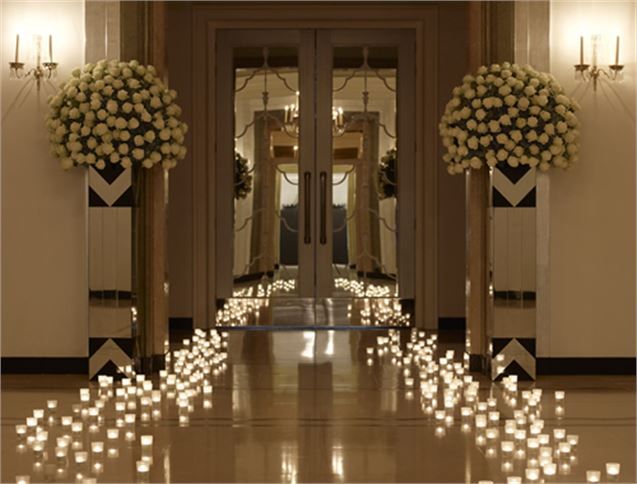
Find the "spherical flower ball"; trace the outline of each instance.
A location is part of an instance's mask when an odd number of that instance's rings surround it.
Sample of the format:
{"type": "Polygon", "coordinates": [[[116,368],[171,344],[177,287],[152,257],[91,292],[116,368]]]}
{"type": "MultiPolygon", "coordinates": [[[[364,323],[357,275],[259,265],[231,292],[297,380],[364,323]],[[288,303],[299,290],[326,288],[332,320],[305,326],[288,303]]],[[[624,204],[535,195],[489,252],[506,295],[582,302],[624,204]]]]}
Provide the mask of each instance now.
{"type": "Polygon", "coordinates": [[[481,66],[474,75],[464,76],[462,85],[455,88],[439,124],[440,135],[446,152],[443,156],[449,174],[457,174],[469,169],[480,169],[485,165],[490,167],[507,165],[513,167],[523,166],[538,167],[542,172],[554,167],[566,169],[577,161],[579,140],[578,121],[575,112],[580,108],[576,101],[565,95],[562,88],[552,75],[539,72],[530,66],[522,66],[505,62],[501,65],[481,66]]]}
{"type": "Polygon", "coordinates": [[[135,60],[128,62],[103,60],[72,71],[70,79],[60,85],[60,92],[49,98],[49,111],[46,121],[52,154],[59,159],[62,168],[66,170],[79,165],[90,165],[99,171],[114,163],[126,168],[138,166],[150,169],[159,163],[166,169],[172,168],[186,156],[185,137],[189,127],[181,120],[181,109],[175,102],[178,93],[169,89],[157,75],[154,66],[144,66],[135,60]],[[164,151],[161,146],[168,141],[170,149],[164,151]]]}

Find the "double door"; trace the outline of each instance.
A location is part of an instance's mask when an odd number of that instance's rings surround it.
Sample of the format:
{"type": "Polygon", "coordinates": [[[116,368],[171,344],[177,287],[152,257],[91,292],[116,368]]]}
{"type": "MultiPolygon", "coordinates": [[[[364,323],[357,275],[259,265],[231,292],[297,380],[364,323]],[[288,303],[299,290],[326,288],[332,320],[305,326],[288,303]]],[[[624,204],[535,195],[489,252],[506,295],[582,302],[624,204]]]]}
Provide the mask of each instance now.
{"type": "Polygon", "coordinates": [[[218,303],[217,324],[272,325],[276,326],[343,325],[395,326],[409,324],[408,307],[414,293],[414,260],[415,42],[412,31],[387,29],[363,30],[304,29],[226,30],[217,32],[215,85],[216,175],[216,296],[218,303]]]}

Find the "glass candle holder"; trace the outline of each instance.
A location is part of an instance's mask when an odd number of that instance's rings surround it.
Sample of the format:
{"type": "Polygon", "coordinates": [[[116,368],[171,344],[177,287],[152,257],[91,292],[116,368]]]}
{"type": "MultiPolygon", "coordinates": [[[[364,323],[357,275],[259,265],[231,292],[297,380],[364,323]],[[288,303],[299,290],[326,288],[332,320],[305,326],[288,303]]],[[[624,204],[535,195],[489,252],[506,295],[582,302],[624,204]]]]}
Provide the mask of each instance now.
{"type": "Polygon", "coordinates": [[[610,477],[615,477],[619,475],[620,471],[620,464],[618,463],[614,463],[610,462],[612,463],[606,463],[605,468],[606,466],[606,474],[610,477]]]}
{"type": "Polygon", "coordinates": [[[102,441],[94,441],[92,442],[91,443],[91,449],[92,453],[97,454],[101,454],[103,453],[104,445],[102,441]]]}
{"type": "Polygon", "coordinates": [[[16,484],[30,484],[30,476],[28,475],[16,475],[16,484]]]}
{"type": "Polygon", "coordinates": [[[586,474],[587,483],[599,483],[601,479],[601,472],[597,470],[588,470],[587,469],[586,474]]]}
{"type": "Polygon", "coordinates": [[[556,474],[557,470],[557,466],[556,464],[551,462],[552,463],[547,463],[543,465],[543,471],[544,475],[549,477],[557,475],[556,474]]]}
{"type": "Polygon", "coordinates": [[[539,479],[540,475],[540,470],[537,468],[526,468],[525,471],[525,476],[528,481],[533,482],[537,481],[539,479]]]}
{"type": "Polygon", "coordinates": [[[76,451],[74,455],[75,460],[76,464],[83,464],[87,462],[88,457],[88,453],[85,451],[76,451]]]}
{"type": "Polygon", "coordinates": [[[508,476],[507,479],[507,484],[522,484],[522,478],[518,476],[508,476]]]}
{"type": "Polygon", "coordinates": [[[149,447],[153,445],[153,435],[142,435],[140,439],[141,441],[141,446],[144,447],[149,447]]]}

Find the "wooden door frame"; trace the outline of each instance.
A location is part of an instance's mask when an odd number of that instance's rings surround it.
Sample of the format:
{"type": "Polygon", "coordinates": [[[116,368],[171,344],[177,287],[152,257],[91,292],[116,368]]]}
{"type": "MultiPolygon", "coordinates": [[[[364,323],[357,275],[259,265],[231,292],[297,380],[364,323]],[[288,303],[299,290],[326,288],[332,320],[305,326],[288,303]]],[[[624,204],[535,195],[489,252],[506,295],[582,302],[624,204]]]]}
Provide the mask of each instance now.
{"type": "Polygon", "coordinates": [[[215,42],[217,29],[241,28],[255,28],[404,29],[413,29],[416,39],[416,115],[415,160],[416,182],[416,188],[415,233],[415,326],[432,329],[437,328],[438,309],[437,284],[437,173],[439,162],[439,144],[437,130],[438,5],[434,3],[404,5],[371,3],[367,4],[343,2],[324,4],[286,3],[285,4],[217,3],[194,3],[192,11],[193,61],[192,88],[194,103],[192,132],[193,140],[193,312],[195,327],[207,327],[215,320],[216,300],[208,296],[215,293],[215,252],[215,197],[210,192],[210,188],[215,186],[215,142],[216,128],[213,114],[215,109],[215,42]]]}

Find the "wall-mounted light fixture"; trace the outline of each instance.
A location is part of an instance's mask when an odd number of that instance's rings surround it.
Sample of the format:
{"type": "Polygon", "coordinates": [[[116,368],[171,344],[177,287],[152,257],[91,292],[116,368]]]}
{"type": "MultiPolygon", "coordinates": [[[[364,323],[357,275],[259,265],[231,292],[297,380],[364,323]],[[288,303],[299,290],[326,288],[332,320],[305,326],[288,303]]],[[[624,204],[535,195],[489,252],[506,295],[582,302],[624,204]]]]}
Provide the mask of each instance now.
{"type": "Polygon", "coordinates": [[[584,56],[585,50],[584,41],[584,37],[580,35],[580,48],[579,63],[574,66],[576,80],[589,82],[592,81],[594,91],[596,91],[598,79],[602,74],[610,80],[620,82],[623,78],[623,72],[624,65],[619,63],[620,41],[620,37],[616,36],[614,56],[614,63],[608,65],[608,69],[603,68],[598,66],[598,56],[602,50],[603,36],[594,34],[591,38],[591,63],[589,64],[584,62],[584,56]]]}
{"type": "Polygon", "coordinates": [[[34,59],[34,66],[30,67],[24,62],[20,60],[21,45],[20,44],[21,36],[17,33],[15,47],[15,56],[13,61],[9,62],[10,72],[10,79],[25,79],[32,78],[36,80],[38,91],[40,88],[41,80],[55,78],[58,64],[53,61],[53,39],[52,35],[48,35],[48,61],[43,62],[42,35],[38,35],[26,36],[29,41],[28,45],[22,47],[27,53],[27,57],[32,56],[34,59]]]}

